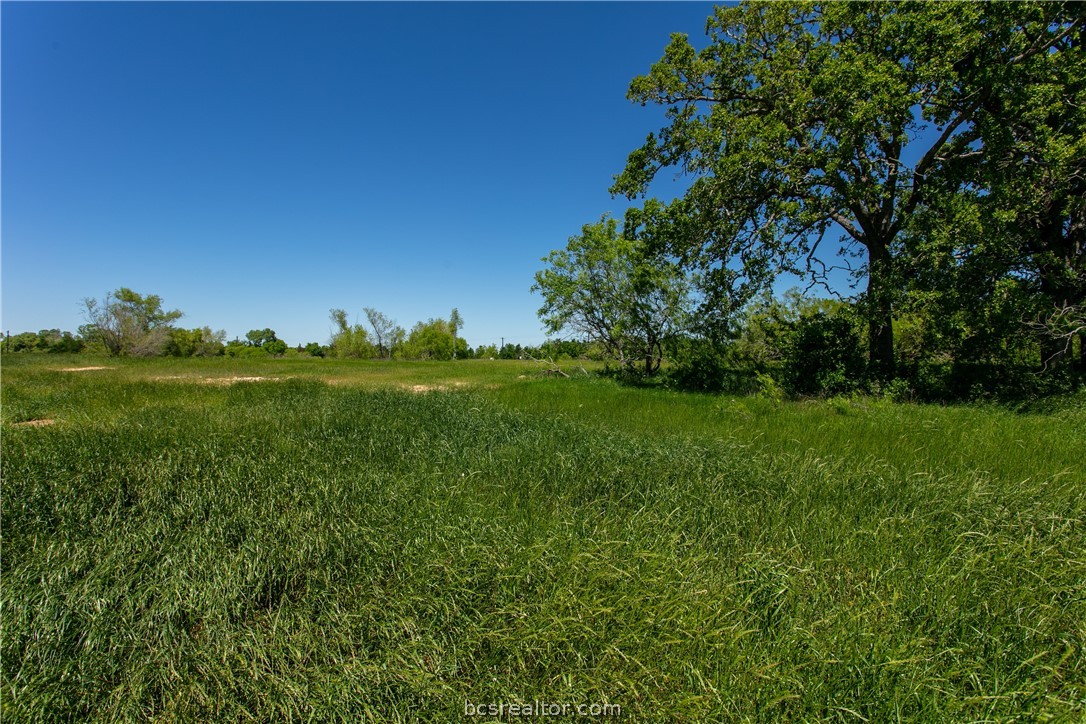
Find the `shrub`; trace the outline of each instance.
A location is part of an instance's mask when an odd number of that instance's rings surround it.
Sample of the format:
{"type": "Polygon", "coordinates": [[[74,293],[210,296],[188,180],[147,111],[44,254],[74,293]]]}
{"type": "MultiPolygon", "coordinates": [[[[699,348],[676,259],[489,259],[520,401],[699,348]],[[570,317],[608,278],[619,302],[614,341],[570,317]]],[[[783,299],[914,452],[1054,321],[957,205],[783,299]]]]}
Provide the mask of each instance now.
{"type": "Polygon", "coordinates": [[[756,374],[755,379],[755,394],[759,397],[771,400],[775,402],[782,402],[785,396],[784,390],[774,377],[768,373],[761,372],[756,374]]]}
{"type": "Polygon", "coordinates": [[[830,315],[818,312],[800,318],[785,352],[782,368],[783,381],[790,392],[803,395],[822,394],[846,394],[861,387],[864,379],[865,364],[860,336],[851,321],[844,315],[830,315]]]}
{"type": "Polygon", "coordinates": [[[688,391],[716,393],[727,391],[734,392],[747,391],[739,387],[749,388],[750,375],[735,369],[730,365],[727,352],[710,341],[703,339],[684,339],[674,345],[668,354],[676,361],[666,372],[666,382],[670,387],[688,391]]]}

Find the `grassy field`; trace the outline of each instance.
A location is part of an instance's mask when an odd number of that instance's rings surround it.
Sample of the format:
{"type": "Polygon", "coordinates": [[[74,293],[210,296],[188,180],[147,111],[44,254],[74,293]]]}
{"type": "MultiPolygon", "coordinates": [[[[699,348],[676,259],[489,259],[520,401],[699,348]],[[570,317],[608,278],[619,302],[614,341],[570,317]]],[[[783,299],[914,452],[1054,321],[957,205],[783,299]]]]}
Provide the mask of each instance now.
{"type": "Polygon", "coordinates": [[[553,378],[522,362],[388,363],[311,360],[116,360],[9,355],[2,365],[2,711],[5,720],[305,720],[448,721],[463,718],[466,703],[618,704],[625,719],[655,721],[1080,721],[1086,715],[1086,408],[1080,398],[1031,415],[994,408],[897,405],[868,399],[786,403],[623,387],[600,377],[553,378]]]}

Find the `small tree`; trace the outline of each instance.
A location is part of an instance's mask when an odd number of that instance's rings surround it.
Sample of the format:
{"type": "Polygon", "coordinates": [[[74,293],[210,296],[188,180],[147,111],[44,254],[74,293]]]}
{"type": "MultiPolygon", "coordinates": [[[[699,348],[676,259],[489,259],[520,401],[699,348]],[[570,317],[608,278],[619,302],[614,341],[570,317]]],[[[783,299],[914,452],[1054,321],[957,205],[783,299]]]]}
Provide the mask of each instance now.
{"type": "Polygon", "coordinates": [[[171,329],[169,341],[164,351],[168,355],[181,357],[196,356],[217,356],[223,353],[226,334],[225,330],[213,331],[207,326],[189,330],[181,328],[171,329]]]}
{"type": "Polygon", "coordinates": [[[14,337],[9,335],[7,342],[10,351],[18,352],[25,351],[31,352],[36,350],[39,345],[40,335],[32,332],[26,332],[15,335],[14,337]]]}
{"type": "Polygon", "coordinates": [[[122,287],[106,296],[102,301],[91,298],[84,298],[84,313],[87,323],[80,330],[84,338],[102,343],[111,356],[129,355],[140,356],[151,356],[161,354],[169,342],[170,325],[184,314],[178,310],[163,311],[161,298],[157,295],[142,296],[128,288],[122,287]]]}
{"type": "Polygon", "coordinates": [[[286,353],[288,346],[286,343],[278,338],[275,331],[269,328],[257,330],[250,330],[246,335],[248,346],[252,349],[259,350],[272,356],[281,356],[286,353]]]}
{"type": "Polygon", "coordinates": [[[270,341],[277,339],[275,331],[269,328],[257,330],[250,330],[246,335],[246,340],[250,346],[263,348],[270,341]]]}
{"type": "Polygon", "coordinates": [[[264,343],[263,348],[268,354],[276,357],[285,355],[289,347],[286,342],[277,338],[274,338],[264,343]]]}
{"type": "Polygon", "coordinates": [[[532,291],[541,293],[545,301],[538,314],[550,333],[566,330],[599,342],[629,372],[650,376],[658,372],[666,341],[687,327],[692,307],[691,285],[676,265],[661,257],[650,255],[642,244],[619,235],[616,221],[605,216],[599,223],[584,225],[581,236],[571,236],[565,249],[554,251],[544,259],[549,268],[536,273],[532,291]]]}
{"type": "Polygon", "coordinates": [[[204,327],[192,330],[195,342],[193,353],[194,356],[219,356],[224,354],[224,343],[226,336],[226,331],[222,330],[212,331],[211,327],[204,326],[204,327]]]}
{"type": "Polygon", "coordinates": [[[343,358],[373,358],[375,350],[365,329],[360,324],[350,325],[345,311],[341,309],[331,309],[330,318],[336,326],[330,346],[336,357],[343,358]]]}
{"type": "Polygon", "coordinates": [[[404,331],[396,322],[373,308],[367,307],[363,310],[373,331],[374,342],[377,348],[378,355],[385,358],[391,358],[393,347],[403,339],[404,331]]]}
{"type": "Polygon", "coordinates": [[[454,307],[450,315],[449,324],[453,339],[453,359],[457,359],[457,331],[463,324],[463,320],[459,313],[457,308],[454,307]]]}
{"type": "Polygon", "coordinates": [[[404,353],[407,358],[430,360],[449,360],[453,358],[454,342],[449,322],[443,319],[431,319],[426,322],[418,322],[412,329],[404,345],[404,353]]]}

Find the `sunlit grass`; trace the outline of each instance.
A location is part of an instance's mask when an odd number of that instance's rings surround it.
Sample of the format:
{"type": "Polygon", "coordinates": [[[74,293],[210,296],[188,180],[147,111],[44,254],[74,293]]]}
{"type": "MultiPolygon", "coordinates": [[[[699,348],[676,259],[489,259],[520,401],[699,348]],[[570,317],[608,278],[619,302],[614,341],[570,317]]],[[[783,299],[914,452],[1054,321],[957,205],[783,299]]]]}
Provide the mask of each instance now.
{"type": "Polygon", "coordinates": [[[868,400],[788,403],[627,388],[597,377],[542,378],[530,362],[356,363],[322,360],[107,361],[114,369],[75,373],[52,370],[87,364],[84,358],[3,358],[3,714],[10,719],[308,719],[447,720],[459,719],[465,702],[612,702],[636,720],[678,721],[843,719],[945,721],[1082,717],[1086,703],[1086,557],[1086,444],[1082,412],[1021,416],[997,409],[896,405],[868,400]],[[208,383],[207,377],[267,377],[261,382],[208,383]],[[16,424],[45,417],[56,422],[42,428],[16,424]]]}

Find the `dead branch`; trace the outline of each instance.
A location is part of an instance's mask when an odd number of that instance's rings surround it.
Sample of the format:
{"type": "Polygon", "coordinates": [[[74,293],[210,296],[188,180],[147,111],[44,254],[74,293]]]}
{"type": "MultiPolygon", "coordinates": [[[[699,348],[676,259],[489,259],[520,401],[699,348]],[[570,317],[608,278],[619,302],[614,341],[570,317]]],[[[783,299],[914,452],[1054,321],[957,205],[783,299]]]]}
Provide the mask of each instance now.
{"type": "Polygon", "coordinates": [[[527,357],[537,364],[547,366],[546,370],[543,370],[543,374],[558,375],[569,379],[569,374],[564,371],[554,362],[552,358],[548,357],[542,359],[538,359],[527,353],[527,357]]]}

